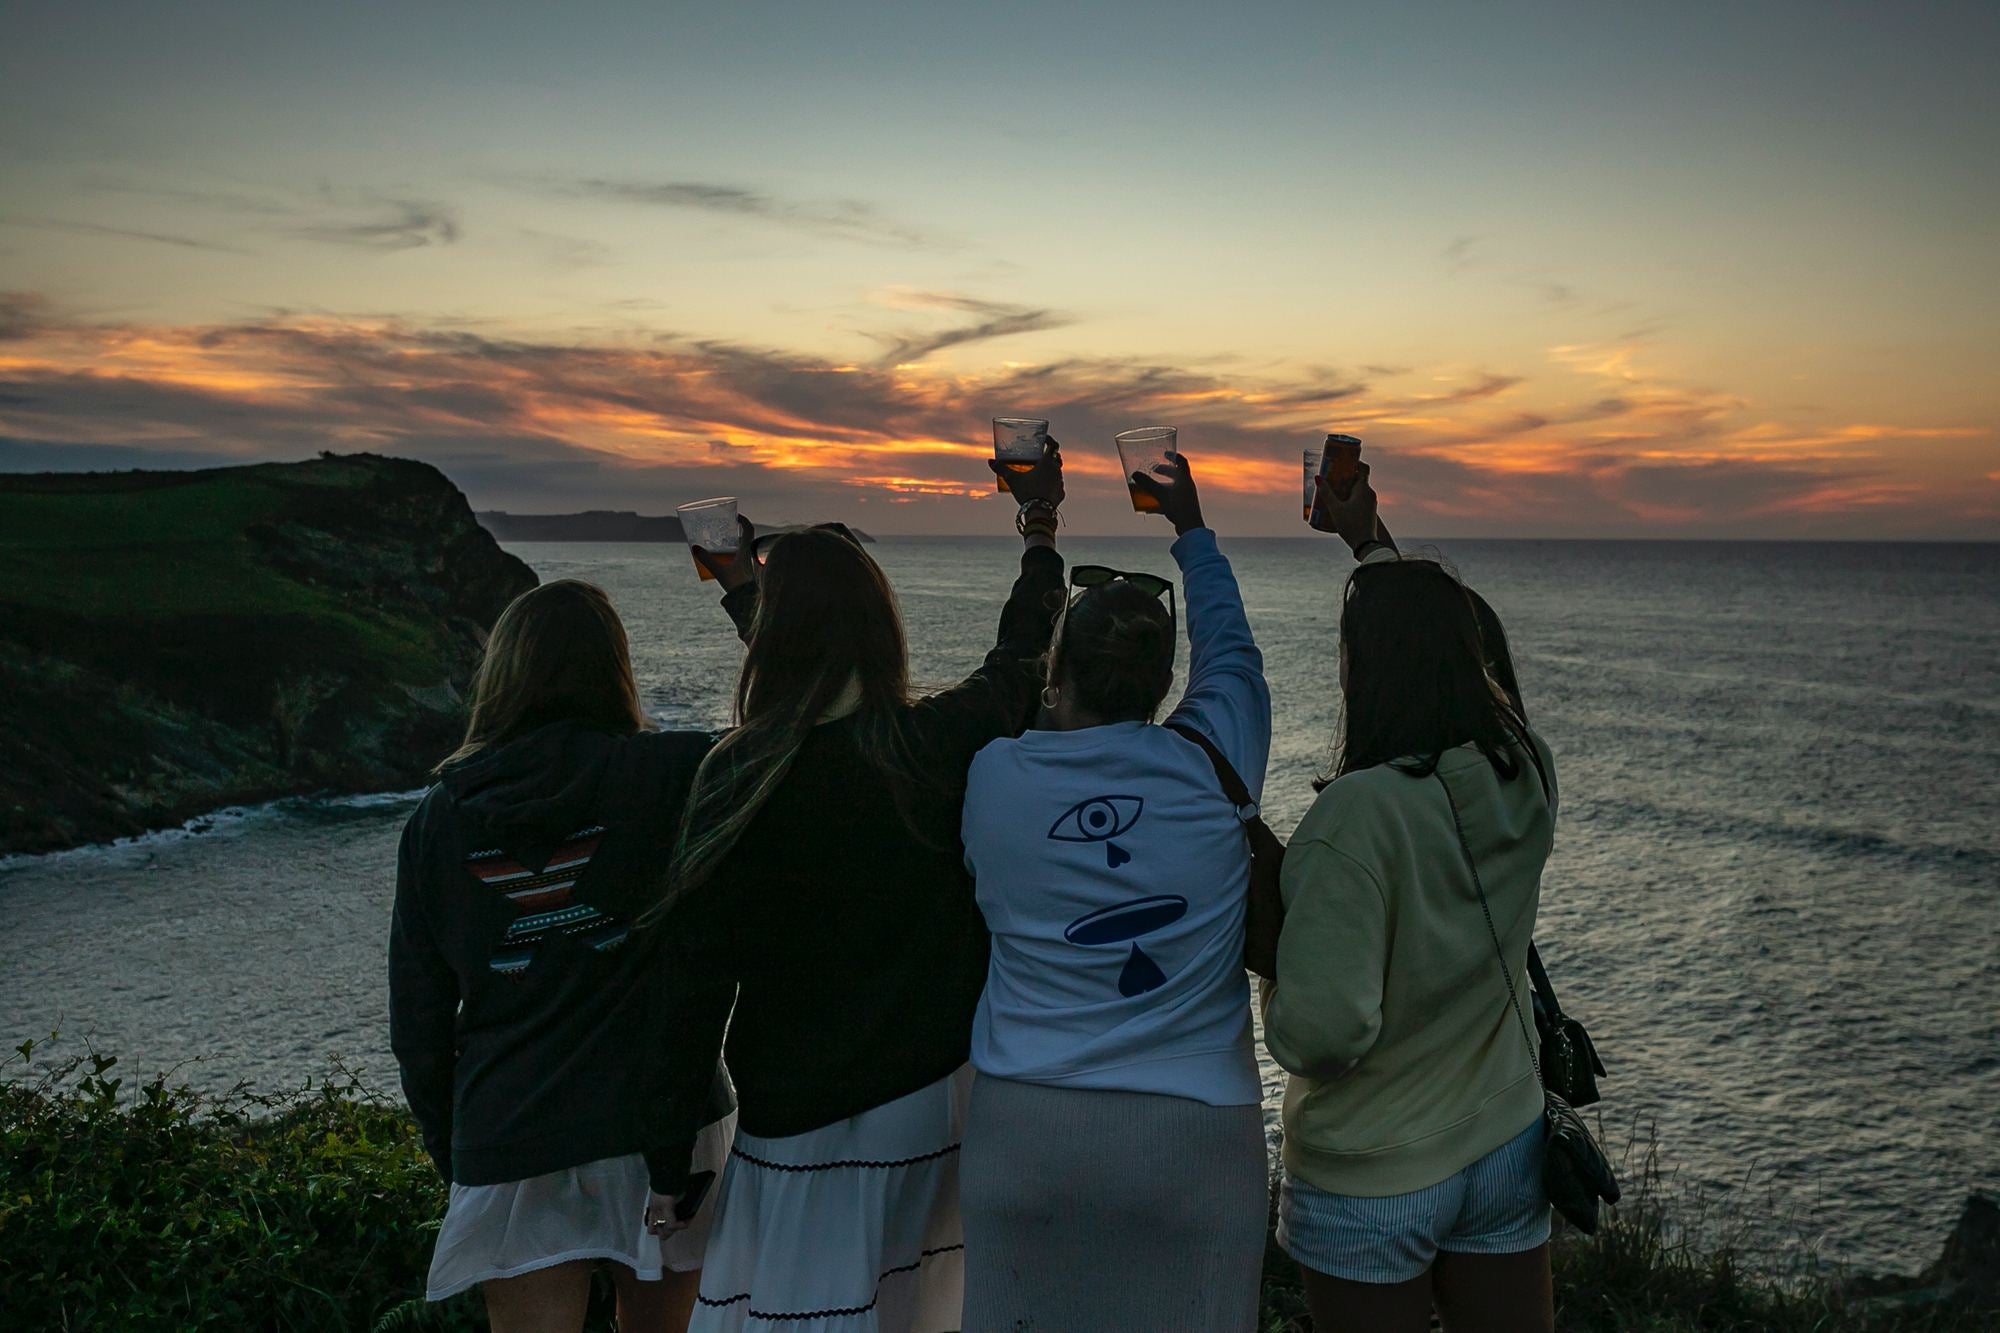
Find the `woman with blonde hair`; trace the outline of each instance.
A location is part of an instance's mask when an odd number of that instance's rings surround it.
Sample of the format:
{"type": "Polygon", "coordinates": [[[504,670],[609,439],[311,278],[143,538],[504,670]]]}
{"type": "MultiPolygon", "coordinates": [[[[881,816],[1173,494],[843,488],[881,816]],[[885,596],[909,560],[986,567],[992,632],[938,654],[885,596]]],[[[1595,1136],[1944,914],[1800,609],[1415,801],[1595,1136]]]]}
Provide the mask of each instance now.
{"type": "Polygon", "coordinates": [[[635,919],[655,895],[685,797],[712,737],[704,733],[653,731],[639,707],[623,626],[605,593],[589,583],[560,579],[522,594],[498,618],[476,677],[466,741],[445,763],[403,832],[389,948],[391,1042],[426,1148],[451,1187],[426,1289],[434,1301],[480,1285],[495,1333],[568,1333],[583,1326],[594,1262],[610,1260],[621,1330],[667,1333],[685,1328],[699,1276],[707,1215],[675,1234],[645,1219],[650,1192],[689,1194],[691,1174],[719,1171],[733,1126],[716,1029],[729,1005],[728,987],[691,978],[659,931],[636,928],[635,919]]]}

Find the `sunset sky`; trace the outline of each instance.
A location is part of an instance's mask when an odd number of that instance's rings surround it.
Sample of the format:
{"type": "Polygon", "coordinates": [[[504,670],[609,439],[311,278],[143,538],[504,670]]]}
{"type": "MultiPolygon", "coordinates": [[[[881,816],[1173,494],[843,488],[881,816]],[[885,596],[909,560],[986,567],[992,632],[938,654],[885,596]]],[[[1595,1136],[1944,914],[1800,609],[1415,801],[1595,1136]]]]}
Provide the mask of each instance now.
{"type": "Polygon", "coordinates": [[[15,3],[0,45],[0,470],[185,467],[365,448],[438,463],[485,509],[658,511],[722,492],[769,519],[846,518],[885,532],[1001,531],[1008,515],[984,470],[991,414],[1048,415],[1064,445],[1078,531],[1143,532],[1117,481],[1111,435],[1132,425],[1179,425],[1218,529],[1297,533],[1299,449],[1330,429],[1361,435],[1397,530],[1417,535],[2000,537],[2000,4],[1966,3],[1017,5],[15,3]]]}

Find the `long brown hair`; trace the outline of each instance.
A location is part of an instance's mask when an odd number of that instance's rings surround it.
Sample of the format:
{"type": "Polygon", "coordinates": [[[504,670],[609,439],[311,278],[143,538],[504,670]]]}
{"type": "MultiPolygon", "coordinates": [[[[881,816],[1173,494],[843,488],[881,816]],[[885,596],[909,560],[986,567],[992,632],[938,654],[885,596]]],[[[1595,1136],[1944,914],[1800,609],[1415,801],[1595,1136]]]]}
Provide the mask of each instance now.
{"type": "Polygon", "coordinates": [[[711,878],[784,780],[810,733],[854,686],[859,696],[852,725],[872,774],[856,774],[856,781],[885,780],[907,820],[915,778],[900,722],[910,694],[906,643],[897,602],[882,569],[854,540],[833,531],[807,528],[775,540],[759,575],[760,597],[733,703],[738,726],[710,751],[696,774],[662,900],[648,917],[656,917],[711,878]]]}
{"type": "Polygon", "coordinates": [[[1340,622],[1340,642],[1346,657],[1336,775],[1394,762],[1411,776],[1429,777],[1445,749],[1475,744],[1505,781],[1521,770],[1513,750],[1521,748],[1549,788],[1517,697],[1495,680],[1473,594],[1437,561],[1407,558],[1356,568],[1347,586],[1340,622]]]}
{"type": "Polygon", "coordinates": [[[1129,582],[1117,580],[1082,590],[1069,602],[1047,659],[1046,684],[1074,691],[1080,704],[1107,722],[1153,720],[1172,685],[1175,651],[1174,624],[1161,599],[1129,582]]]}
{"type": "Polygon", "coordinates": [[[648,727],[638,700],[626,632],[607,594],[598,586],[569,578],[545,583],[516,597],[495,622],[473,680],[470,718],[462,745],[438,766],[439,770],[554,721],[572,721],[620,734],[633,734],[648,727]]]}

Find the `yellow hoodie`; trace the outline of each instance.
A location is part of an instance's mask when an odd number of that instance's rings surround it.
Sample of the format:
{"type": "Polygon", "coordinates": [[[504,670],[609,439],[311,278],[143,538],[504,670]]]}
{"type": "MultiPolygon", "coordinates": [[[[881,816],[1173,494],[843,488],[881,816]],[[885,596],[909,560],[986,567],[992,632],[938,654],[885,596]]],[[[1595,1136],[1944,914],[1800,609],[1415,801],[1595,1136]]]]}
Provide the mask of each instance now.
{"type": "MultiPolygon", "coordinates": [[[[1384,764],[1338,778],[1322,792],[1290,840],[1281,886],[1287,913],[1278,948],[1278,983],[1265,991],[1264,1032],[1270,1055],[1291,1073],[1283,1108],[1285,1166],[1305,1181],[1334,1193],[1376,1197],[1411,1192],[1439,1183],[1520,1133],[1541,1113],[1542,1097],[1440,783],[1384,764]]],[[[1536,919],[1541,874],[1552,844],[1554,809],[1524,751],[1519,775],[1505,783],[1476,747],[1446,751],[1437,766],[1453,793],[1524,1012],[1531,1015],[1524,961],[1536,919]]],[[[1534,742],[1553,788],[1554,760],[1538,737],[1534,742]]]]}

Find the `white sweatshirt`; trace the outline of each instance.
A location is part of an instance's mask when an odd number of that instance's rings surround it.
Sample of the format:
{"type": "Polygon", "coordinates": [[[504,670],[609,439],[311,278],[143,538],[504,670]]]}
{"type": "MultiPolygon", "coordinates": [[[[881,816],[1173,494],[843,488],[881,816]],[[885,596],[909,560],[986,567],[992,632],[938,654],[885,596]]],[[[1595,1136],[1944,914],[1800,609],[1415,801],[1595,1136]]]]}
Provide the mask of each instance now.
{"type": "MultiPolygon", "coordinates": [[[[1218,1105],[1255,1105],[1262,1095],[1253,1052],[1249,991],[1241,960],[1249,857],[1244,831],[1203,750],[1164,726],[1126,721],[1067,732],[1037,730],[985,746],[971,767],[961,826],[967,861],[993,942],[988,981],[973,1024],[972,1063],[984,1074],[1033,1083],[1168,1094],[1218,1105]]],[[[1234,576],[1209,529],[1194,529],[1171,547],[1183,576],[1191,661],[1186,692],[1168,722],[1195,728],[1217,745],[1256,796],[1261,793],[1270,746],[1270,697],[1234,576]]]]}

